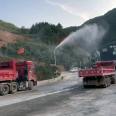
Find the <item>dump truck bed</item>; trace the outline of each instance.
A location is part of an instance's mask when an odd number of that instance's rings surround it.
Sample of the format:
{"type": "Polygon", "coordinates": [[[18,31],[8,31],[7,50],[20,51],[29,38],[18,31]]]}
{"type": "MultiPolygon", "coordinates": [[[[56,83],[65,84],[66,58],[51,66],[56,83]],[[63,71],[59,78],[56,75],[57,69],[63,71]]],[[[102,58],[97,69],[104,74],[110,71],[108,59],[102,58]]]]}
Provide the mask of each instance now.
{"type": "Polygon", "coordinates": [[[115,69],[111,68],[101,68],[97,69],[98,68],[94,69],[84,69],[79,71],[79,76],[82,77],[87,77],[100,76],[105,76],[114,75],[115,73],[115,69]]]}
{"type": "Polygon", "coordinates": [[[15,74],[13,70],[0,70],[0,81],[11,81],[16,80],[16,72],[15,74]]]}

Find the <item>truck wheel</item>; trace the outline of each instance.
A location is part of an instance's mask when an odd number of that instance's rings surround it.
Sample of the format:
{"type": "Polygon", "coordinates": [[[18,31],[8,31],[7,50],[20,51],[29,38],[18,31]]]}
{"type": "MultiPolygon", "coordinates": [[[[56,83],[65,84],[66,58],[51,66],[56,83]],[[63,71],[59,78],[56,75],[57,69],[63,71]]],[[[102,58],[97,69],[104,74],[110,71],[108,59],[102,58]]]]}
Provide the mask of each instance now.
{"type": "Polygon", "coordinates": [[[106,88],[107,86],[106,82],[103,86],[103,88],[106,88]]]}
{"type": "Polygon", "coordinates": [[[114,75],[112,78],[111,76],[111,84],[116,84],[116,80],[114,75]]]}
{"type": "Polygon", "coordinates": [[[16,92],[17,92],[17,83],[12,83],[11,88],[11,92],[10,93],[12,94],[16,92]]]}
{"type": "Polygon", "coordinates": [[[105,88],[109,86],[110,86],[111,82],[110,78],[106,77],[108,78],[104,78],[104,83],[103,87],[105,88]]]}
{"type": "Polygon", "coordinates": [[[33,89],[33,81],[29,81],[28,84],[28,89],[31,90],[33,89]]]}
{"type": "Polygon", "coordinates": [[[103,88],[106,88],[108,86],[107,79],[108,78],[104,78],[103,83],[104,81],[103,88]]]}
{"type": "Polygon", "coordinates": [[[88,88],[88,85],[83,85],[84,88],[88,88]]]}
{"type": "Polygon", "coordinates": [[[9,86],[7,84],[3,84],[5,85],[1,86],[1,90],[0,93],[2,96],[8,94],[10,89],[9,90],[9,86]]]}
{"type": "Polygon", "coordinates": [[[110,86],[111,85],[111,81],[109,76],[107,79],[107,85],[110,86]]]}
{"type": "Polygon", "coordinates": [[[18,90],[21,91],[27,90],[26,89],[26,82],[20,82],[18,86],[18,90]]]}

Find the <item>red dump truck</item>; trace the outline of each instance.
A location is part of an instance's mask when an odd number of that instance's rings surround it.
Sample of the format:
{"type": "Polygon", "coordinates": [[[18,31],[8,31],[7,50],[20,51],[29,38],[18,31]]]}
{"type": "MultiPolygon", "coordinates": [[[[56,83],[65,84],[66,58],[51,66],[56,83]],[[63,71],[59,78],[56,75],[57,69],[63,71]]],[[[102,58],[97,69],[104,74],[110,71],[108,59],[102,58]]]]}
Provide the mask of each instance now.
{"type": "Polygon", "coordinates": [[[34,71],[34,67],[35,67],[33,62],[31,61],[20,61],[13,60],[5,62],[0,62],[0,93],[1,95],[5,95],[9,93],[14,93],[19,90],[24,90],[28,89],[32,90],[30,89],[34,88],[32,87],[37,85],[37,81],[36,76],[34,71]]]}
{"type": "Polygon", "coordinates": [[[91,68],[87,69],[83,69],[79,70],[79,77],[82,77],[83,79],[83,86],[86,87],[90,86],[91,85],[105,87],[111,86],[110,85],[115,83],[116,81],[116,65],[115,61],[97,61],[95,65],[91,68]]]}

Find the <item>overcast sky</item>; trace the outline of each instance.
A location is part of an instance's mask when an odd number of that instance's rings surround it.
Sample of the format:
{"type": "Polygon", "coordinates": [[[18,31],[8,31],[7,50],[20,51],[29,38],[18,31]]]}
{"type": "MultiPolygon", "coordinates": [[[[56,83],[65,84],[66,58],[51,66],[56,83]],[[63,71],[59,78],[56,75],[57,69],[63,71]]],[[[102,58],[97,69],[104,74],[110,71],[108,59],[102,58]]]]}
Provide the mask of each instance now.
{"type": "Polygon", "coordinates": [[[76,26],[80,25],[85,21],[91,18],[101,15],[105,14],[108,11],[116,7],[116,0],[0,0],[0,19],[6,21],[13,23],[16,25],[20,27],[22,26],[29,27],[33,24],[37,22],[41,22],[46,21],[50,23],[56,24],[60,22],[64,27],[72,26],[76,26]]]}

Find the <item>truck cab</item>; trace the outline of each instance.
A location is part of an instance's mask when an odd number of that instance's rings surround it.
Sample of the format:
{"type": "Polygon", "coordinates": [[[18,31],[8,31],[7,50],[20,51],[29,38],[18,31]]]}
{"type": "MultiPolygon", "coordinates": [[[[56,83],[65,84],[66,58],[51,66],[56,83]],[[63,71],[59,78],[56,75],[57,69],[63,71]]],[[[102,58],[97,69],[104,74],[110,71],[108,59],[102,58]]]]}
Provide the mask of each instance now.
{"type": "Polygon", "coordinates": [[[35,72],[35,66],[33,62],[31,61],[25,61],[23,62],[17,62],[16,65],[16,70],[18,74],[17,80],[20,81],[33,81],[33,84],[36,85],[37,83],[36,84],[37,80],[35,72]]]}

